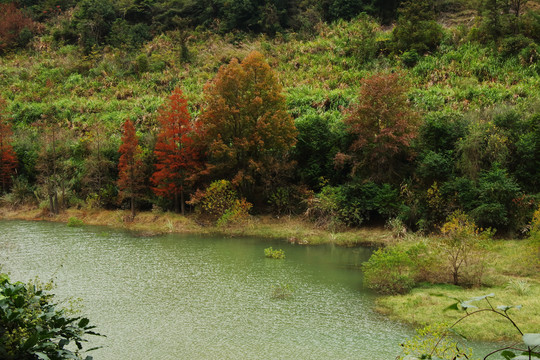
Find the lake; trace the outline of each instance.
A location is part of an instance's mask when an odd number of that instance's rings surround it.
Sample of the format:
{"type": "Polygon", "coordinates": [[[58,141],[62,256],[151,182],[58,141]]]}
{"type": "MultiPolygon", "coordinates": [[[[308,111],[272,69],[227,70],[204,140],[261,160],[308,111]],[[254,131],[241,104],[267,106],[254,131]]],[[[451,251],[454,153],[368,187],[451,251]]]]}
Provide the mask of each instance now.
{"type": "Polygon", "coordinates": [[[43,281],[54,279],[57,299],[80,298],[79,308],[106,338],[91,337],[85,347],[104,346],[90,353],[96,360],[137,359],[361,359],[382,360],[393,359],[400,353],[399,344],[414,333],[410,327],[392,321],[374,311],[375,295],[363,287],[360,265],[370,257],[371,250],[367,248],[346,249],[334,246],[305,246],[289,244],[283,241],[248,238],[230,238],[173,234],[153,237],[140,237],[128,232],[102,227],[69,227],[64,224],[44,222],[0,221],[0,262],[3,272],[8,272],[13,281],[25,281],[38,277],[43,281]],[[269,246],[285,250],[286,259],[279,260],[264,258],[264,249],[269,246]],[[276,291],[281,289],[284,296],[276,297],[276,291]]]}

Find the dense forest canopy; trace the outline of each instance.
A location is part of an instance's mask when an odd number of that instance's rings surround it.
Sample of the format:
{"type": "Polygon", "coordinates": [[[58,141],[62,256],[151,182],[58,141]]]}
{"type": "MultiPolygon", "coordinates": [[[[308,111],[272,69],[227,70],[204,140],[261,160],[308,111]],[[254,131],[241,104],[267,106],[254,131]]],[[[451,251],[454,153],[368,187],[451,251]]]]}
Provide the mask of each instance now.
{"type": "Polygon", "coordinates": [[[235,194],[230,201],[256,213],[308,214],[322,226],[339,227],[378,223],[397,218],[414,230],[435,231],[454,210],[462,210],[480,226],[496,228],[500,233],[524,234],[540,195],[540,5],[534,0],[426,0],[416,1],[290,0],[228,0],[180,1],[125,0],[41,1],[0,1],[0,157],[3,203],[14,205],[33,202],[54,213],[70,206],[84,207],[181,209],[191,197],[191,204],[208,204],[217,188],[235,194]],[[135,157],[131,164],[125,159],[129,145],[135,157]],[[128,118],[136,131],[127,132],[128,118]]]}

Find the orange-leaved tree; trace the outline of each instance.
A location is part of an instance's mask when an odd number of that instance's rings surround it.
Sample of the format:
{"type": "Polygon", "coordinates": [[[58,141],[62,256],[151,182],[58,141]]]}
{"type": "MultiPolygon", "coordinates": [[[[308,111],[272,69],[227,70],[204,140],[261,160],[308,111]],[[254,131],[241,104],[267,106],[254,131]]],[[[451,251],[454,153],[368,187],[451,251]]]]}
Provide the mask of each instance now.
{"type": "Polygon", "coordinates": [[[123,125],[122,143],[119,149],[120,157],[118,167],[119,173],[118,186],[120,190],[120,196],[123,198],[130,198],[131,212],[132,220],[135,216],[135,200],[141,193],[144,188],[144,165],[142,159],[142,149],[138,144],[138,140],[133,122],[128,117],[123,125]]]}
{"type": "Polygon", "coordinates": [[[180,88],[176,88],[165,103],[160,109],[158,119],[161,126],[154,152],[156,159],[156,170],[151,177],[151,181],[154,185],[153,191],[157,195],[174,199],[175,211],[185,214],[184,192],[185,186],[202,166],[201,155],[199,149],[194,142],[194,136],[199,135],[199,125],[191,121],[187,106],[187,102],[180,88]]]}
{"type": "Polygon", "coordinates": [[[15,174],[18,162],[16,155],[11,144],[12,138],[11,140],[12,135],[11,126],[7,119],[5,119],[3,115],[5,108],[5,100],[0,97],[0,171],[1,193],[7,192],[12,182],[12,178],[15,174]]]}
{"type": "Polygon", "coordinates": [[[377,181],[391,182],[399,178],[401,165],[411,157],[410,149],[411,141],[417,136],[418,114],[411,109],[406,94],[406,88],[401,78],[403,74],[397,73],[380,73],[363,80],[358,101],[349,108],[345,121],[349,131],[354,137],[349,154],[345,157],[340,153],[336,160],[351,159],[353,166],[353,175],[357,172],[363,172],[365,176],[377,181]]]}
{"type": "Polygon", "coordinates": [[[200,117],[205,133],[205,141],[207,146],[209,167],[215,179],[231,179],[232,183],[237,186],[244,196],[251,197],[263,186],[271,185],[271,178],[291,165],[287,158],[289,150],[295,145],[297,132],[293,120],[288,112],[282,89],[275,74],[259,52],[253,51],[241,63],[235,58],[227,65],[221,67],[213,81],[208,83],[204,90],[207,104],[200,117]]]}

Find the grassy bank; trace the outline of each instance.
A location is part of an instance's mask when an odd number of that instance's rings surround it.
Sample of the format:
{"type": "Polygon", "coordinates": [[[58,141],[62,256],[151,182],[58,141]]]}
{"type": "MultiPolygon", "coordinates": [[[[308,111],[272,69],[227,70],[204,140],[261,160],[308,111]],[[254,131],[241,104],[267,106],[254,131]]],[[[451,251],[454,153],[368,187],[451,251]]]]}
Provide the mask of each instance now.
{"type": "MultiPolygon", "coordinates": [[[[521,306],[521,309],[510,309],[508,313],[524,333],[540,333],[540,273],[538,269],[538,259],[528,239],[519,240],[511,239],[494,239],[487,250],[483,285],[470,288],[446,284],[421,283],[407,294],[381,297],[377,299],[377,310],[395,320],[409,323],[421,327],[438,322],[452,325],[465,315],[465,311],[446,309],[453,304],[489,294],[495,295],[488,299],[495,309],[498,305],[521,306]]],[[[499,315],[488,312],[480,312],[459,322],[454,329],[468,339],[487,341],[521,341],[521,336],[508,320],[499,315]]],[[[468,309],[469,313],[491,307],[485,300],[471,302],[476,308],[468,309]]],[[[441,258],[441,263],[446,260],[441,258]]]]}
{"type": "Polygon", "coordinates": [[[120,210],[94,210],[68,209],[53,217],[46,211],[31,207],[13,209],[0,207],[0,219],[13,220],[50,221],[69,223],[70,219],[76,219],[86,225],[99,225],[132,230],[148,236],[170,233],[185,233],[208,234],[228,236],[244,236],[283,239],[302,245],[315,245],[331,243],[341,246],[383,246],[392,240],[392,233],[380,228],[373,228],[355,229],[339,232],[332,232],[315,227],[309,222],[300,217],[288,216],[279,217],[265,216],[253,216],[241,224],[225,226],[219,226],[203,224],[193,215],[184,216],[168,212],[139,212],[133,221],[128,221],[131,212],[120,210]]]}

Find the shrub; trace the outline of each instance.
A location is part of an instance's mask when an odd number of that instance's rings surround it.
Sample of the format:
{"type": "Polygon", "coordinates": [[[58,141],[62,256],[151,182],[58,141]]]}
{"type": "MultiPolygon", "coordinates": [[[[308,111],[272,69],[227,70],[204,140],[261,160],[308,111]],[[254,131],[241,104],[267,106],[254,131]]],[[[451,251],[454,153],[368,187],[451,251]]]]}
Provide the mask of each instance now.
{"type": "Polygon", "coordinates": [[[213,182],[203,191],[198,190],[192,197],[188,203],[195,206],[199,215],[217,223],[222,226],[232,222],[236,222],[245,219],[248,215],[252,205],[243,198],[239,198],[230,181],[224,180],[218,180],[213,182]]]}
{"type": "Polygon", "coordinates": [[[264,249],[264,251],[265,257],[275,259],[283,259],[285,258],[285,254],[283,250],[281,249],[275,249],[275,250],[271,247],[264,249]]]}
{"type": "MultiPolygon", "coordinates": [[[[81,351],[86,335],[100,335],[93,331],[94,326],[90,326],[87,318],[66,316],[66,311],[53,302],[53,295],[35,284],[26,284],[19,282],[11,283],[6,274],[0,274],[0,358],[7,360],[24,359],[49,359],[53,360],[72,359],[82,359],[81,351]],[[76,345],[76,350],[70,350],[66,347],[71,344],[76,345]]],[[[88,355],[85,359],[92,359],[88,355]]]]}
{"type": "Polygon", "coordinates": [[[473,285],[481,285],[485,261],[485,253],[482,251],[485,246],[485,241],[492,236],[491,230],[482,231],[476,227],[473,221],[461,211],[456,211],[451,215],[441,229],[440,247],[442,252],[442,255],[446,257],[447,267],[450,274],[452,283],[456,285],[464,284],[473,285]]]}
{"type": "Polygon", "coordinates": [[[402,3],[399,12],[399,17],[392,34],[394,46],[397,52],[404,51],[414,51],[420,54],[435,50],[441,42],[443,37],[443,29],[436,21],[435,14],[431,6],[431,2],[426,0],[410,0],[402,3]]]}
{"type": "Polygon", "coordinates": [[[401,294],[406,293],[415,285],[414,276],[414,264],[406,251],[397,247],[391,247],[382,249],[375,251],[367,262],[362,264],[362,268],[364,275],[364,282],[368,288],[372,289],[381,294],[401,294]]]}
{"type": "Polygon", "coordinates": [[[68,219],[67,226],[72,227],[79,227],[84,225],[84,224],[83,220],[79,219],[75,217],[71,217],[68,219]]]}

